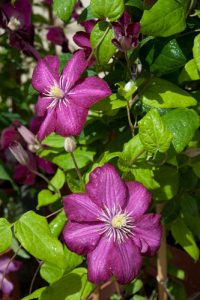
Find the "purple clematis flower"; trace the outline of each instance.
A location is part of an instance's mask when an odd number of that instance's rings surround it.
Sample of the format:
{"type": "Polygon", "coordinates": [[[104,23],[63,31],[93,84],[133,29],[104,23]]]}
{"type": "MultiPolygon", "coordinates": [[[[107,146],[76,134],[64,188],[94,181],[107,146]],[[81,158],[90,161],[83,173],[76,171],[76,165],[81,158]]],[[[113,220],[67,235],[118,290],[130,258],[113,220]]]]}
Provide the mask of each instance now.
{"type": "Polygon", "coordinates": [[[98,77],[94,76],[82,79],[80,77],[88,66],[88,63],[85,57],[84,51],[78,50],[72,57],[64,68],[62,74],[59,76],[59,59],[55,56],[47,56],[39,61],[34,70],[32,80],[32,84],[35,89],[41,93],[36,104],[36,111],[39,116],[46,116],[38,132],[38,137],[40,141],[44,139],[44,137],[55,131],[58,134],[64,136],[79,135],[83,127],[87,117],[89,107],[100,100],[110,95],[111,91],[106,82],[98,77]]]}
{"type": "Polygon", "coordinates": [[[9,263],[10,259],[10,258],[4,255],[0,257],[0,287],[1,285],[0,292],[0,297],[2,293],[5,294],[10,294],[12,291],[14,287],[12,283],[6,278],[3,279],[3,277],[3,275],[7,267],[6,275],[7,274],[11,273],[9,272],[14,272],[18,270],[19,270],[20,266],[21,268],[22,263],[18,261],[13,261],[9,263]],[[9,264],[8,268],[7,269],[8,262],[9,264]],[[3,280],[3,282],[1,281],[3,280]]]}
{"type": "Polygon", "coordinates": [[[96,20],[88,20],[80,23],[84,27],[85,31],[78,31],[73,37],[74,42],[80,47],[84,49],[87,58],[88,57],[89,57],[92,51],[91,45],[90,42],[90,35],[92,30],[97,22],[96,20]]]}
{"type": "Polygon", "coordinates": [[[62,52],[69,52],[68,43],[68,41],[66,37],[62,28],[57,26],[52,27],[48,28],[47,39],[53,43],[53,44],[58,45],[62,47],[62,52]]]}
{"type": "Polygon", "coordinates": [[[11,4],[11,1],[4,1],[0,7],[0,27],[4,28],[7,32],[9,37],[10,42],[10,46],[16,48],[21,49],[25,54],[33,56],[37,61],[40,56],[36,49],[33,46],[34,29],[31,23],[31,19],[32,9],[30,2],[27,0],[16,0],[14,4],[11,4]]]}
{"type": "Polygon", "coordinates": [[[139,42],[138,39],[140,31],[140,24],[139,22],[135,22],[133,23],[130,16],[126,10],[118,22],[113,22],[112,25],[114,29],[115,34],[115,38],[112,41],[115,46],[121,51],[127,51],[137,47],[139,42]]]}
{"type": "Polygon", "coordinates": [[[109,279],[113,274],[121,285],[129,282],[138,275],[142,264],[142,255],[154,255],[159,248],[161,237],[160,215],[156,214],[146,214],[148,208],[151,202],[151,196],[147,189],[139,182],[133,181],[124,183],[113,166],[109,164],[105,164],[104,166],[97,168],[91,173],[89,182],[86,186],[86,193],[76,194],[72,194],[64,198],[64,208],[68,219],[68,223],[64,229],[63,236],[66,243],[69,249],[81,255],[87,255],[88,263],[88,276],[90,281],[98,284],[109,279]]]}

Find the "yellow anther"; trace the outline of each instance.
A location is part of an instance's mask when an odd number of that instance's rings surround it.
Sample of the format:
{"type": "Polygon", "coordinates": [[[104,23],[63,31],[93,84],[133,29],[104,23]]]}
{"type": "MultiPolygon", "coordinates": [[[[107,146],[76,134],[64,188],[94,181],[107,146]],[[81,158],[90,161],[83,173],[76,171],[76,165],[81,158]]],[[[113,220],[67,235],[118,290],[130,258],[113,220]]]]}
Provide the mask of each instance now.
{"type": "Polygon", "coordinates": [[[127,221],[126,219],[126,215],[124,214],[119,214],[115,216],[114,216],[111,223],[112,225],[112,227],[117,228],[121,228],[126,225],[127,221]]]}
{"type": "Polygon", "coordinates": [[[17,31],[20,27],[21,23],[18,19],[12,16],[9,21],[7,25],[8,28],[13,31],[17,31]]]}
{"type": "Polygon", "coordinates": [[[63,90],[58,87],[54,86],[53,87],[52,86],[50,90],[50,94],[52,97],[59,98],[63,98],[64,94],[63,90]]]}

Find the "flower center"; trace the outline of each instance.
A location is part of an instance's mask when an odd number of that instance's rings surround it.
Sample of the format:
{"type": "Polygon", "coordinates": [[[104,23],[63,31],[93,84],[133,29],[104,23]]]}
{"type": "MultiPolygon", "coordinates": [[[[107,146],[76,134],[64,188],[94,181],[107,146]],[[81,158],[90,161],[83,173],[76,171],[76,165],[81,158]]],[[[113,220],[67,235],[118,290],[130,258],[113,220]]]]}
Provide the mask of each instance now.
{"type": "Polygon", "coordinates": [[[113,217],[111,223],[113,228],[121,228],[125,226],[126,226],[126,216],[123,212],[123,214],[119,214],[113,217]]]}
{"type": "Polygon", "coordinates": [[[20,20],[12,16],[9,21],[7,25],[8,28],[12,31],[16,31],[20,28],[21,24],[20,20]]]}
{"type": "Polygon", "coordinates": [[[63,90],[58,87],[54,86],[53,87],[52,86],[50,90],[50,94],[52,97],[59,98],[63,98],[64,94],[63,90]]]}

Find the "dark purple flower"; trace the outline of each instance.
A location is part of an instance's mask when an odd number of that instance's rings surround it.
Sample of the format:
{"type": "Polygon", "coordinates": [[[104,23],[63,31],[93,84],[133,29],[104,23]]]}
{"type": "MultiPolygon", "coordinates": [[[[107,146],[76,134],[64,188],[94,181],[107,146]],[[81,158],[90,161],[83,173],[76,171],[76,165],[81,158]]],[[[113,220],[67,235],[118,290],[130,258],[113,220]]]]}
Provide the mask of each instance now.
{"type": "Polygon", "coordinates": [[[156,214],[146,214],[148,208],[151,202],[151,196],[147,189],[141,184],[135,181],[127,182],[123,182],[113,166],[106,163],[103,167],[96,168],[90,175],[89,183],[86,186],[86,193],[76,194],[72,194],[64,198],[64,207],[68,221],[63,233],[64,239],[69,249],[81,255],[87,255],[88,263],[88,274],[89,280],[97,284],[107,280],[114,274],[119,283],[124,284],[129,282],[138,275],[142,264],[142,255],[154,255],[159,248],[161,237],[160,215],[156,214]]]}
{"type": "Polygon", "coordinates": [[[87,117],[89,107],[100,100],[110,95],[111,91],[106,82],[98,77],[94,76],[82,79],[80,77],[88,66],[88,63],[82,50],[78,50],[72,57],[64,68],[62,74],[59,76],[59,59],[55,56],[47,56],[39,61],[34,70],[32,80],[33,87],[41,93],[36,104],[36,111],[39,116],[46,116],[38,132],[38,137],[40,141],[44,139],[44,137],[55,131],[58,134],[64,136],[75,135],[79,135],[83,127],[87,117]]]}
{"type": "Polygon", "coordinates": [[[28,55],[32,55],[34,58],[39,59],[39,54],[33,46],[33,41],[34,31],[33,27],[31,23],[31,16],[32,10],[30,2],[27,0],[16,0],[14,4],[11,4],[11,1],[4,1],[0,7],[0,27],[4,28],[8,33],[11,47],[20,48],[24,53],[28,55]]]}
{"type": "Polygon", "coordinates": [[[88,20],[83,22],[80,24],[84,27],[85,31],[78,31],[73,37],[74,42],[80,47],[84,49],[87,58],[88,57],[89,57],[92,51],[91,45],[90,42],[90,35],[92,30],[97,22],[98,21],[92,20],[88,20]]]}
{"type": "Polygon", "coordinates": [[[57,26],[58,27],[54,26],[56,27],[51,27],[48,29],[47,38],[47,39],[53,43],[53,44],[58,45],[62,47],[62,52],[69,52],[68,43],[68,41],[66,37],[62,28],[57,26]]]}
{"type": "Polygon", "coordinates": [[[73,12],[72,11],[72,15],[73,19],[77,21],[80,15],[80,12],[83,7],[82,2],[79,0],[76,2],[73,12]]]}
{"type": "Polygon", "coordinates": [[[1,285],[0,291],[0,295],[1,297],[1,292],[4,294],[10,294],[12,291],[14,287],[12,283],[6,278],[3,279],[3,275],[6,269],[6,274],[10,274],[8,273],[18,271],[21,266],[21,262],[17,261],[13,261],[9,263],[10,259],[10,258],[4,255],[0,257],[0,287],[1,285]]]}
{"type": "Polygon", "coordinates": [[[137,47],[139,42],[138,43],[138,39],[140,31],[140,24],[139,22],[135,22],[133,23],[130,16],[126,10],[118,22],[113,22],[112,25],[114,29],[115,35],[115,37],[112,42],[120,51],[127,51],[137,47]]]}

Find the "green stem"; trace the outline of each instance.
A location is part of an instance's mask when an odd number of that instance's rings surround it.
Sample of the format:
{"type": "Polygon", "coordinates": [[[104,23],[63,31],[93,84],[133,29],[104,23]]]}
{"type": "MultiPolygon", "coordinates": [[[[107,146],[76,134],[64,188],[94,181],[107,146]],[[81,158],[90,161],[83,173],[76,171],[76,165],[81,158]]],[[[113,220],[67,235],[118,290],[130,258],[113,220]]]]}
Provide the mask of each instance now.
{"type": "Polygon", "coordinates": [[[128,74],[129,72],[130,79],[132,79],[132,72],[130,63],[127,53],[127,51],[124,52],[127,65],[128,69],[128,74]]]}
{"type": "Polygon", "coordinates": [[[134,125],[132,124],[130,110],[129,100],[127,103],[127,114],[129,126],[131,130],[132,135],[134,135],[134,125]]]}
{"type": "Polygon", "coordinates": [[[75,168],[77,174],[81,183],[82,183],[83,187],[85,187],[85,184],[82,178],[81,172],[80,171],[78,167],[78,164],[77,163],[74,155],[73,152],[70,152],[71,157],[75,168]]]}
{"type": "Polygon", "coordinates": [[[41,264],[41,262],[39,262],[39,264],[33,276],[30,286],[29,290],[29,294],[31,294],[33,289],[33,286],[35,282],[35,280],[39,271],[41,264]]]}

